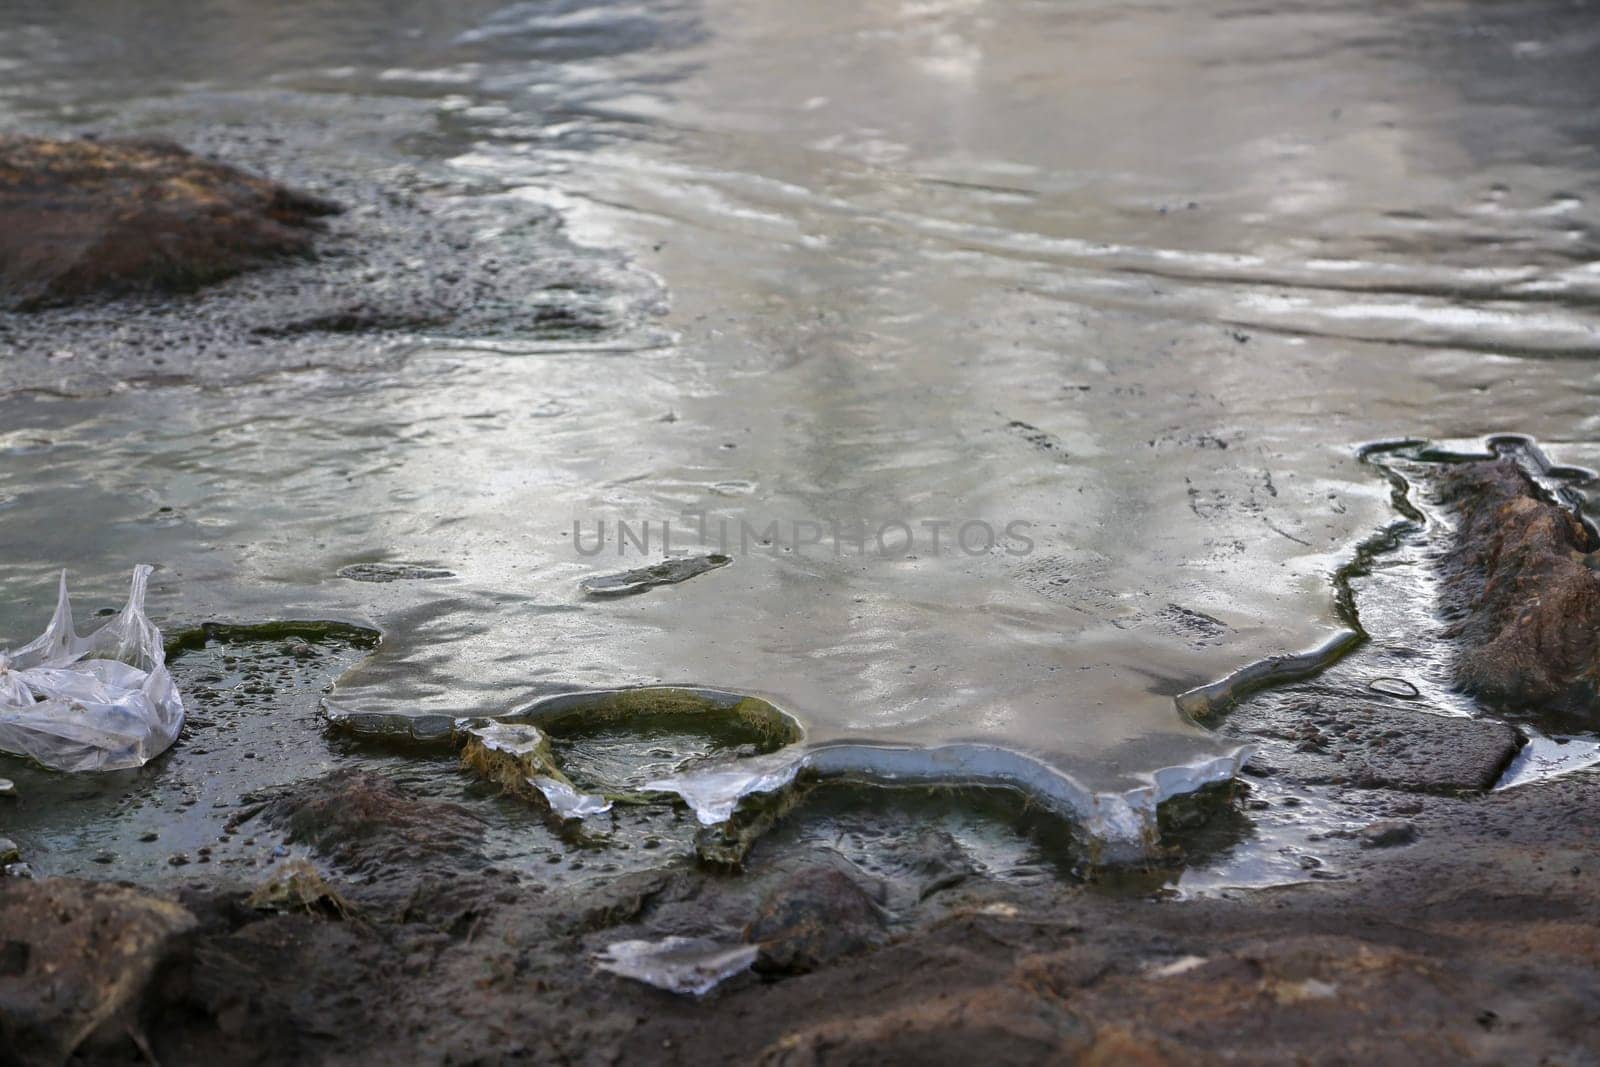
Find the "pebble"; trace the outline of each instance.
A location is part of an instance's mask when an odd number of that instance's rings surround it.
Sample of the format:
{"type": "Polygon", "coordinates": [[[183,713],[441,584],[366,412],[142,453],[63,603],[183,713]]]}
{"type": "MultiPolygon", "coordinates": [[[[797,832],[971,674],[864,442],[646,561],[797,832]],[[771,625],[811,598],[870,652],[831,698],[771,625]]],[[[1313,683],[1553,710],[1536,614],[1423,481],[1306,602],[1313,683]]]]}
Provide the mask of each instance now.
{"type": "Polygon", "coordinates": [[[20,849],[10,838],[0,837],[0,865],[14,862],[21,859],[20,849]]]}
{"type": "Polygon", "coordinates": [[[1370,690],[1381,694],[1401,699],[1416,699],[1419,695],[1419,691],[1414,685],[1402,679],[1391,677],[1379,677],[1371,680],[1368,686],[1370,690]]]}
{"type": "Polygon", "coordinates": [[[1409,844],[1416,840],[1417,836],[1416,826],[1408,821],[1394,820],[1384,820],[1369,824],[1360,831],[1361,846],[1365,848],[1383,848],[1409,844]]]}
{"type": "Polygon", "coordinates": [[[12,780],[4,778],[0,778],[0,797],[13,797],[17,796],[15,784],[12,780]]]}

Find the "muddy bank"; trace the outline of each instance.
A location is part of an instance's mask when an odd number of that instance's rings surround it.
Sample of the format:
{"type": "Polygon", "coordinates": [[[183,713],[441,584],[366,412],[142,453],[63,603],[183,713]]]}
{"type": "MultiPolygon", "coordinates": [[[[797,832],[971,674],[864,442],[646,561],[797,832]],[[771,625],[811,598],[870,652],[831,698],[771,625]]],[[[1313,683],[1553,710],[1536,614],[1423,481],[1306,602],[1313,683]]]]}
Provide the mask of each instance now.
{"type": "MultiPolygon", "coordinates": [[[[1590,772],[1495,793],[1526,737],[1495,719],[1439,715],[1407,679],[1415,633],[1385,630],[1374,589],[1357,597],[1372,622],[1369,643],[1313,679],[1259,693],[1223,717],[1220,732],[1259,747],[1240,782],[1165,810],[1164,850],[1146,867],[1089,875],[1077,842],[1044,843],[1029,858],[1060,855],[1060,865],[1028,876],[946,832],[916,791],[822,782],[774,815],[736,873],[695,862],[693,818],[668,804],[630,809],[592,828],[547,827],[522,765],[464,788],[412,746],[392,747],[382,770],[349,766],[249,795],[209,793],[218,838],[160,890],[62,878],[0,878],[0,1029],[16,1062],[209,1062],[469,1061],[867,1063],[889,1062],[1248,1063],[1581,1062],[1600,1014],[1598,778],[1590,772]],[[742,961],[705,999],[676,996],[598,968],[615,945],[662,943],[701,945],[707,958],[742,961]],[[506,840],[560,833],[565,849],[533,867],[506,840]]],[[[175,663],[209,704],[230,691],[244,713],[310,704],[337,657],[279,629],[199,632],[175,663]]],[[[1443,577],[1455,534],[1443,525],[1419,531],[1419,557],[1443,577]]],[[[600,750],[541,748],[541,760],[634,759],[608,734],[600,750]]],[[[306,766],[324,758],[308,718],[290,732],[306,741],[306,766]]],[[[198,708],[196,741],[232,751],[198,708]]],[[[1031,818],[1021,801],[995,815],[1015,831],[1031,818]]],[[[951,790],[950,804],[975,809],[984,798],[951,790]]],[[[1503,538],[1517,528],[1503,518],[1487,527],[1503,538]]]]}
{"type": "Polygon", "coordinates": [[[1023,889],[973,877],[935,888],[911,906],[826,847],[757,850],[746,876],[730,879],[678,862],[582,889],[545,887],[494,869],[460,818],[391,786],[344,776],[276,817],[322,825],[320,861],[349,912],[310,903],[265,909],[247,902],[244,890],[199,882],[169,898],[68,880],[0,882],[0,1001],[15,1062],[58,1062],[73,1047],[83,1062],[138,1062],[145,1048],[161,1062],[471,1061],[869,1063],[1069,1062],[1080,1063],[1582,1062],[1600,1015],[1600,840],[1588,815],[1600,802],[1600,780],[1585,776],[1473,800],[1428,796],[1407,819],[1409,831],[1355,842],[1341,880],[1182,901],[1156,899],[1125,883],[1023,889]],[[759,945],[758,965],[703,999],[677,996],[595,970],[593,958],[611,943],[678,935],[759,945]],[[96,924],[121,928],[128,950],[111,952],[105,942],[62,948],[55,941],[96,924]],[[327,807],[345,792],[360,802],[327,807]]]}

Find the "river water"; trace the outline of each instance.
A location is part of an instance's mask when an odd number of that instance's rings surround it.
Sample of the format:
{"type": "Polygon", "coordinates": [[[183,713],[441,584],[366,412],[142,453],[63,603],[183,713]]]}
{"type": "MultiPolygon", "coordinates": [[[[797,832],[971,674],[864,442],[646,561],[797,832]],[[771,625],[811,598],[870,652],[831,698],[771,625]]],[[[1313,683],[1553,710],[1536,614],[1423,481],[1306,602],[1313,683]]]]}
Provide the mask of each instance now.
{"type": "MultiPolygon", "coordinates": [[[[528,282],[493,329],[445,325],[417,336],[257,342],[249,375],[176,365],[113,382],[79,374],[96,347],[147,343],[108,320],[60,319],[62,352],[0,399],[0,633],[19,644],[43,625],[61,566],[87,605],[113,604],[134,562],[157,562],[149,611],[169,632],[204,621],[340,619],[381,630],[382,644],[335,683],[327,708],[352,728],[431,734],[455,716],[504,715],[561,692],[662,684],[757,695],[799,723],[805,738],[756,769],[782,775],[803,755],[819,770],[1017,783],[1114,843],[1138,840],[1156,798],[1230,775],[1242,753],[1180,714],[1174,698],[1273,656],[1337,647],[1346,632],[1333,578],[1362,541],[1395,520],[1387,481],[1357,454],[1371,440],[1530,433],[1559,464],[1598,466],[1600,19],[1587,4],[1096,3],[963,0],[588,2],[21,2],[0,13],[0,128],[169,135],[359,203],[397,185],[496,247],[495,273],[547,265],[585,280],[528,282]],[[656,563],[670,554],[726,553],[732,563],[631,597],[586,596],[580,581],[656,563]],[[446,569],[452,577],[375,583],[339,577],[340,568],[377,561],[446,569]],[[533,328],[568,292],[594,316],[583,332],[533,328]]],[[[225,290],[161,313],[199,324],[233,309],[225,290]]],[[[370,270],[349,284],[381,291],[388,275],[370,270]]]]}

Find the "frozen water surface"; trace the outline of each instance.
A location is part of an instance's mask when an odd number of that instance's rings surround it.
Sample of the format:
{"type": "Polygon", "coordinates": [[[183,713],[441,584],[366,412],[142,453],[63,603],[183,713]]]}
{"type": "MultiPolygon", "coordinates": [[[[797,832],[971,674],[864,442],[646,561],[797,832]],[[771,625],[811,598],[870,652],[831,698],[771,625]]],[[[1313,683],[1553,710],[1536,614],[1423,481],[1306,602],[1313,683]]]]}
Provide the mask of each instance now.
{"type": "MultiPolygon", "coordinates": [[[[762,698],[801,724],[803,739],[746,769],[778,781],[802,758],[818,773],[982,780],[1022,786],[1115,842],[1137,843],[1156,798],[1229,776],[1242,755],[1184,717],[1174,699],[1269,658],[1337,648],[1347,631],[1330,578],[1361,541],[1393,520],[1387,483],[1356,452],[1369,439],[1531,432],[1562,462],[1594,465],[1596,450],[1596,44],[1538,8],[1348,5],[933,3],[383,4],[228,5],[116,5],[85,2],[17,5],[0,18],[0,125],[163,133],[317,181],[401,180],[529,263],[592,265],[597,330],[437,331],[350,366],[348,336],[300,342],[276,373],[238,375],[176,361],[135,386],[79,396],[77,373],[118,330],[62,318],[60,350],[0,402],[0,631],[23,634],[64,565],[111,604],[118,574],[155,558],[150,608],[157,620],[336,618],[376,625],[383,644],[337,682],[329,707],[360,729],[506,715],[557,692],[653,685],[704,687],[762,698]],[[581,583],[660,563],[663,521],[681,555],[729,554],[733,562],[626,598],[585,597],[581,583]],[[452,575],[381,583],[341,580],[340,569],[391,562],[452,575]],[[651,552],[618,551],[617,522],[651,528],[651,552]],[[866,552],[835,536],[866,527],[866,552]]],[[[685,793],[722,797],[723,767],[698,768],[685,793]]],[[[227,291],[194,301],[193,322],[229,308],[227,291]]],[[[16,345],[43,345],[35,326],[15,326],[16,345]]]]}

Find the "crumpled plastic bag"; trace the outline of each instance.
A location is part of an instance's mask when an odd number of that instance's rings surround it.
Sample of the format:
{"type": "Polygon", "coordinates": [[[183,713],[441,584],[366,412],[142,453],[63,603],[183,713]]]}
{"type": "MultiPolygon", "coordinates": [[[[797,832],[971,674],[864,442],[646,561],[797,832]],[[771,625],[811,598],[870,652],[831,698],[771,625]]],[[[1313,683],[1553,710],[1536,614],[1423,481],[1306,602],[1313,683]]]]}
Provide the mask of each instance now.
{"type": "Polygon", "coordinates": [[[182,729],[185,713],[180,694],[167,670],[161,633],[142,612],[150,565],[140,565],[134,570],[128,602],[117,615],[87,637],[79,637],[74,630],[64,570],[61,577],[57,608],[44,634],[24,647],[0,655],[0,750],[25,755],[52,769],[74,772],[115,770],[139,767],[169,747],[182,729]]]}

